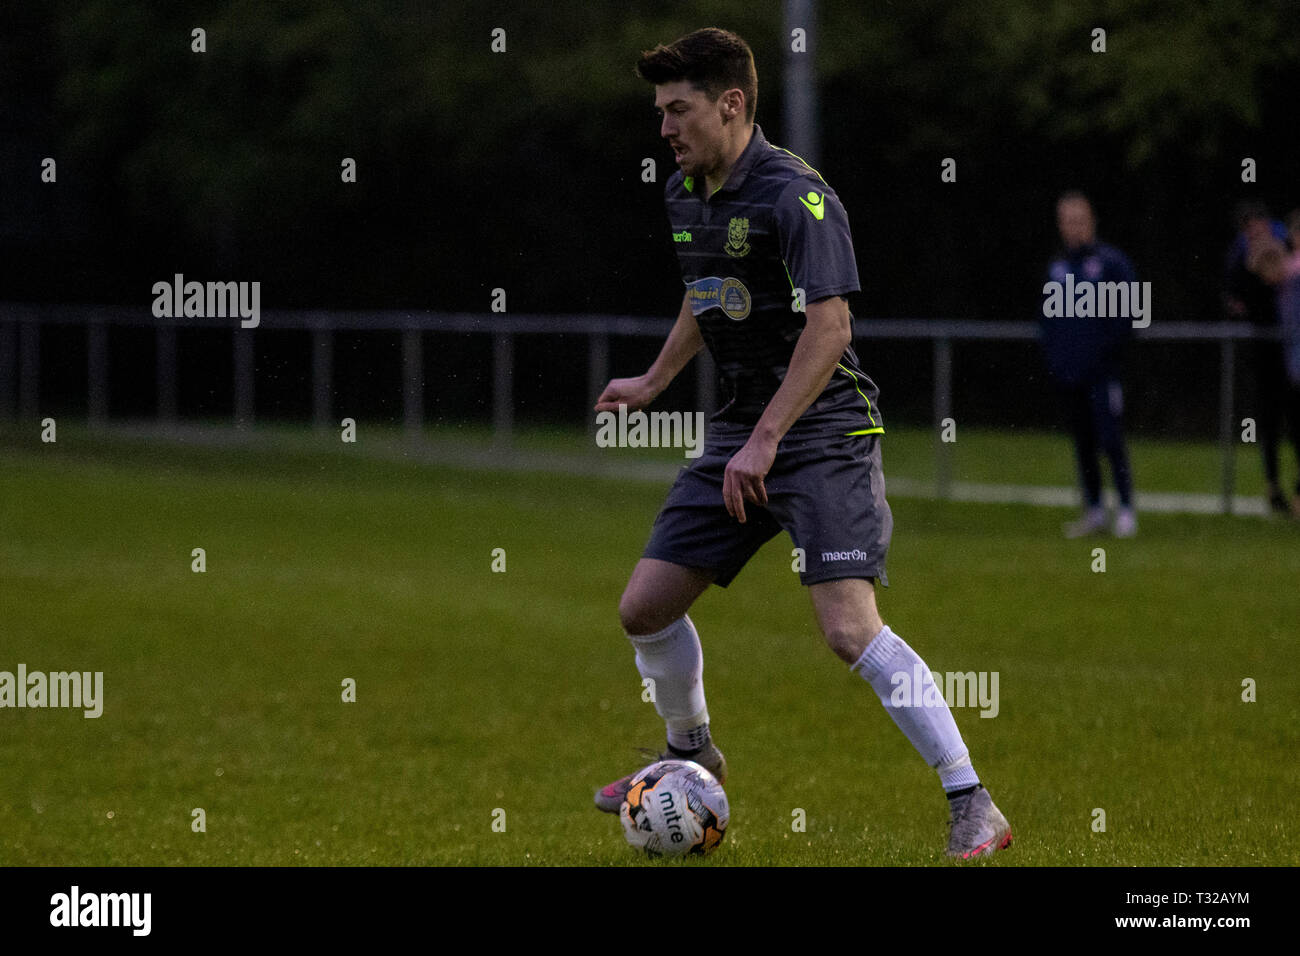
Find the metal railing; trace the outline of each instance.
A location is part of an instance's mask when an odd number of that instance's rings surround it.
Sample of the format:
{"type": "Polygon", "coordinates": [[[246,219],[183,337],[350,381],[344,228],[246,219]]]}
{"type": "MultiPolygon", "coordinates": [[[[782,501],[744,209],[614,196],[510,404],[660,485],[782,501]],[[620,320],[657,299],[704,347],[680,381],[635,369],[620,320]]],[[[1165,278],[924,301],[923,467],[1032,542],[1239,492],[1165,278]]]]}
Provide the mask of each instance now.
{"type": "MultiPolygon", "coordinates": [[[[230,328],[233,332],[233,416],[236,427],[254,421],[254,339],[259,329],[308,331],[311,335],[312,422],[319,431],[332,426],[333,334],[342,331],[401,332],[403,424],[412,439],[421,436],[424,425],[423,332],[487,334],[492,338],[492,418],[494,441],[508,446],[515,428],[513,384],[515,336],[529,334],[578,334],[588,337],[588,393],[593,400],[609,379],[610,340],[615,337],[665,338],[672,326],[672,319],[606,315],[498,314],[385,311],[265,310],[258,328],[241,328],[237,318],[156,318],[146,309],[0,303],[0,416],[33,419],[39,414],[39,329],[47,324],[85,325],[87,337],[87,420],[92,428],[108,422],[108,326],[113,325],[155,327],[158,419],[165,424],[177,421],[177,329],[181,328],[230,328]]],[[[933,411],[935,424],[952,417],[953,347],[958,340],[1012,341],[1037,339],[1039,326],[1035,322],[928,319],[868,319],[855,322],[855,339],[931,340],[934,360],[933,411]]],[[[1140,340],[1219,343],[1219,442],[1221,453],[1221,510],[1230,514],[1235,482],[1233,401],[1235,386],[1236,342],[1259,337],[1253,325],[1237,322],[1168,322],[1136,332],[1140,340]]],[[[717,375],[707,351],[695,361],[696,408],[709,415],[717,406],[717,375]]],[[[947,442],[936,443],[936,495],[950,497],[953,471],[947,442]]]]}

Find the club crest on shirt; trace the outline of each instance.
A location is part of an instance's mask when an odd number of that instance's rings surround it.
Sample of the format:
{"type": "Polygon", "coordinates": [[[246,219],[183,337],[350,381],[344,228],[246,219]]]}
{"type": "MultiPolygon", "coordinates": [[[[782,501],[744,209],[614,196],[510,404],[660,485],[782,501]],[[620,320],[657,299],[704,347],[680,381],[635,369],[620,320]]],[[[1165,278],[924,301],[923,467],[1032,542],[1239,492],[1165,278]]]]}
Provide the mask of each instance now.
{"type": "Polygon", "coordinates": [[[728,228],[728,239],[723,251],[736,259],[744,256],[750,251],[750,244],[746,241],[749,229],[749,222],[748,218],[734,217],[730,221],[728,228]]]}

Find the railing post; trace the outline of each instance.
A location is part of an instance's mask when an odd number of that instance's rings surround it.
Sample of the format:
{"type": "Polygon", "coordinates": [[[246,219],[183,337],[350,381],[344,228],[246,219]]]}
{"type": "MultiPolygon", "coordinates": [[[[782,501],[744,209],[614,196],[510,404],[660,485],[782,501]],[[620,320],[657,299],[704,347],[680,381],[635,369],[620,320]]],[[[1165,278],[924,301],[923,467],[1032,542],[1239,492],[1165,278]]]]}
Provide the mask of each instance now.
{"type": "Polygon", "coordinates": [[[1225,514],[1231,514],[1235,480],[1235,450],[1233,414],[1235,383],[1235,340],[1225,336],[1221,341],[1220,354],[1220,429],[1222,494],[1221,501],[1221,511],[1225,514]]]}
{"type": "Polygon", "coordinates": [[[107,329],[105,323],[94,314],[87,323],[87,397],[88,403],[87,414],[88,424],[91,428],[100,427],[108,420],[108,358],[107,329]]]}
{"type": "Polygon", "coordinates": [[[253,425],[255,404],[254,387],[254,352],[253,329],[237,328],[233,329],[234,373],[234,411],[235,427],[241,428],[253,425]]]}
{"type": "Polygon", "coordinates": [[[935,337],[933,345],[934,367],[934,392],[933,397],[935,421],[936,453],[936,496],[943,501],[951,496],[952,471],[949,443],[942,440],[943,422],[952,416],[952,340],[945,336],[935,337]]]}
{"type": "Polygon", "coordinates": [[[403,392],[404,424],[407,440],[418,441],[422,433],[424,417],[423,400],[423,364],[422,333],[419,328],[408,328],[403,331],[402,345],[403,359],[403,392]]]}
{"type": "Polygon", "coordinates": [[[18,360],[17,351],[17,323],[10,321],[0,321],[0,418],[13,419],[16,411],[16,397],[18,360]]]}
{"type": "Polygon", "coordinates": [[[512,386],[514,362],[514,339],[512,331],[499,330],[493,333],[493,400],[494,404],[493,417],[494,428],[493,443],[503,445],[510,445],[513,435],[513,393],[512,386]]]}
{"type": "Polygon", "coordinates": [[[156,369],[157,413],[160,423],[170,427],[175,425],[178,415],[177,390],[177,331],[174,325],[167,324],[156,327],[156,369]]]}
{"type": "Polygon", "coordinates": [[[588,378],[588,401],[584,410],[584,416],[587,423],[588,436],[592,441],[591,448],[595,449],[594,438],[597,428],[593,407],[609,380],[609,366],[610,346],[608,332],[601,330],[589,333],[588,378]]]}
{"type": "Polygon", "coordinates": [[[19,415],[22,420],[27,421],[35,420],[39,415],[40,325],[36,317],[20,323],[18,332],[19,344],[19,415]]]}
{"type": "Polygon", "coordinates": [[[328,429],[330,424],[333,356],[333,333],[330,327],[320,325],[312,330],[312,354],[313,424],[316,432],[322,432],[328,429]]]}

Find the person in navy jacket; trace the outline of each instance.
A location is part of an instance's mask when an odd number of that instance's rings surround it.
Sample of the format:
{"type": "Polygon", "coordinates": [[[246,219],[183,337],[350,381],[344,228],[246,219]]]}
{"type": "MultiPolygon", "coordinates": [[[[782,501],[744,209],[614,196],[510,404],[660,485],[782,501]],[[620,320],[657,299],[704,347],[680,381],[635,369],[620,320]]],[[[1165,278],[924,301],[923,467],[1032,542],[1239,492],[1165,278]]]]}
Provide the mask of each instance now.
{"type": "MultiPolygon", "coordinates": [[[[1117,315],[1075,314],[1073,308],[1064,315],[1048,307],[1045,288],[1045,304],[1040,320],[1041,342],[1048,373],[1060,397],[1073,437],[1084,506],[1082,518],[1065,526],[1066,537],[1079,537],[1104,531],[1108,517],[1103,505],[1099,450],[1109,459],[1119,504],[1111,530],[1118,537],[1131,537],[1137,530],[1130,465],[1123,433],[1122,361],[1126,345],[1132,336],[1133,315],[1117,315]]],[[[1081,192],[1064,193],[1057,202],[1057,223],[1063,246],[1048,268],[1048,281],[1066,289],[1078,289],[1086,283],[1128,283],[1136,293],[1135,270],[1122,251],[1096,239],[1096,220],[1091,203],[1081,192]]]]}

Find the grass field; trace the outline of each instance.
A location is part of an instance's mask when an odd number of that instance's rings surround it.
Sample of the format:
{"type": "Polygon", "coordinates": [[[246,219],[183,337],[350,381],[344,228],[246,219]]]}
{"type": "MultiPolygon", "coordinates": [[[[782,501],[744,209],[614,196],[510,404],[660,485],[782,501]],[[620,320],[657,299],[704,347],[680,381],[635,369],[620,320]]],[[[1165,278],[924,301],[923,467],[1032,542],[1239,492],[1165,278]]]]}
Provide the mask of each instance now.
{"type": "MultiPolygon", "coordinates": [[[[954,481],[1022,485],[1073,486],[1077,479],[1069,438],[1063,433],[962,428],[947,449],[954,481]]],[[[1220,494],[1222,478],[1222,452],[1216,443],[1150,438],[1130,435],[1129,448],[1137,492],[1220,494]]],[[[934,481],[938,439],[934,432],[916,427],[890,424],[885,442],[887,476],[921,482],[934,481]]],[[[523,451],[536,454],[584,455],[599,460],[611,457],[606,450],[596,450],[591,439],[579,429],[556,427],[531,427],[516,434],[515,444],[523,451]]],[[[1257,445],[1238,444],[1234,449],[1234,493],[1262,497],[1265,488],[1257,445]]],[[[491,449],[492,433],[486,426],[462,425],[428,430],[433,442],[450,438],[459,448],[491,449]]],[[[650,460],[683,464],[681,449],[620,449],[614,454],[621,460],[650,460]]],[[[1292,486],[1296,465],[1289,446],[1282,447],[1282,477],[1287,487],[1292,486]]],[[[268,427],[268,431],[291,443],[301,440],[301,429],[268,427]]],[[[394,429],[377,430],[394,441],[402,436],[394,429]]],[[[1109,465],[1103,465],[1103,473],[1109,483],[1109,465]]]]}
{"type": "MultiPolygon", "coordinates": [[[[637,864],[615,820],[591,808],[593,788],[641,763],[633,745],[662,745],[662,725],[647,702],[616,616],[616,602],[666,489],[652,484],[544,475],[457,471],[300,446],[275,452],[92,441],[62,428],[56,446],[0,431],[0,669],[103,671],[105,704],[99,720],[68,710],[0,709],[0,864],[156,865],[299,864],[637,864]],[[191,572],[191,549],[206,549],[207,572],[191,572]],[[206,810],[207,832],[191,832],[191,809],[206,810]],[[340,701],[343,679],[356,679],[357,702],[340,701]],[[506,549],[506,573],[491,571],[493,548],[506,549]],[[505,810],[505,832],[492,829],[496,808],[505,810]]],[[[992,865],[1294,865],[1294,754],[1300,707],[1300,528],[1241,518],[1146,515],[1136,540],[1063,541],[1064,510],[897,499],[885,618],[937,670],[999,673],[999,714],[955,711],[980,773],[1012,823],[1017,842],[992,865]],[[1106,548],[1106,573],[1091,571],[1096,546],[1106,548]],[[1257,682],[1257,702],[1242,702],[1243,679],[1257,682]],[[1106,832],[1092,831],[1095,807],[1106,811],[1106,832]]],[[[763,550],[728,590],[707,593],[692,613],[704,641],[710,713],[731,767],[732,824],[724,845],[701,865],[942,864],[947,809],[935,777],[896,730],[872,692],[822,647],[783,535],[763,550]],[[806,811],[807,832],[791,832],[794,809],[806,811]]]]}

